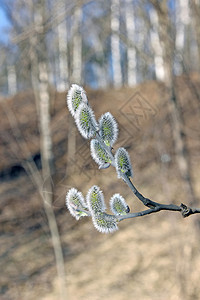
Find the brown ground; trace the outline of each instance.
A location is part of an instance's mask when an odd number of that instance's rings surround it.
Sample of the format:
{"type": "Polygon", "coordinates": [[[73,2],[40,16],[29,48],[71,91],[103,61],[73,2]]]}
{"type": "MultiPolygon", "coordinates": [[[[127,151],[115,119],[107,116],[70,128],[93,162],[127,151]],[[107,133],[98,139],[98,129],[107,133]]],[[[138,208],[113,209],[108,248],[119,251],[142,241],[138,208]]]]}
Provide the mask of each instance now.
{"type": "MultiPolygon", "coordinates": [[[[200,242],[197,222],[200,216],[194,216],[184,219],[177,213],[163,212],[153,215],[121,222],[116,233],[108,235],[98,233],[93,226],[91,220],[87,218],[77,221],[71,217],[65,207],[65,194],[70,187],[74,186],[86,194],[89,187],[96,183],[103,190],[107,204],[112,194],[119,192],[126,198],[132,212],[143,209],[122,181],[118,180],[113,168],[99,171],[97,165],[91,160],[87,142],[81,138],[77,131],[77,150],[75,154],[75,162],[70,172],[66,173],[68,120],[68,112],[65,106],[65,94],[54,95],[52,91],[52,127],[56,165],[56,170],[53,176],[55,194],[54,207],[61,236],[65,260],[68,300],[99,300],[103,298],[121,300],[131,299],[152,300],[193,300],[200,298],[200,242]]],[[[0,174],[1,178],[0,193],[0,271],[0,300],[31,300],[35,299],[48,300],[58,300],[59,296],[55,262],[47,221],[39,194],[29,176],[19,167],[27,159],[39,152],[39,140],[35,105],[31,91],[17,95],[12,99],[2,100],[0,104],[0,117],[1,121],[0,134],[0,174]]],[[[152,81],[142,84],[134,89],[123,88],[118,91],[88,91],[88,97],[98,119],[103,112],[110,111],[116,118],[120,126],[119,138],[115,147],[124,146],[129,150],[135,174],[134,183],[143,194],[156,201],[166,203],[188,203],[178,171],[174,155],[169,115],[166,107],[167,96],[163,85],[152,81]],[[161,162],[166,158],[171,158],[168,162],[161,162]]],[[[200,188],[199,182],[200,136],[199,100],[196,94],[200,94],[198,77],[193,75],[192,84],[184,77],[177,79],[178,93],[185,122],[185,132],[191,160],[193,182],[199,200],[200,188]]]]}

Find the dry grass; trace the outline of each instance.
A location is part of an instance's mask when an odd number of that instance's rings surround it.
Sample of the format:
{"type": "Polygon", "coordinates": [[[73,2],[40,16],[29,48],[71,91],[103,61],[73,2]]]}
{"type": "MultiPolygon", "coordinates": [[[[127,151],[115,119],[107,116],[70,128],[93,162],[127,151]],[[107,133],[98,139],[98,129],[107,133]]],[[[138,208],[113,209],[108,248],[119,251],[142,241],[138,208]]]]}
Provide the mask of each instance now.
{"type": "MultiPolygon", "coordinates": [[[[84,193],[95,183],[103,189],[107,203],[113,193],[120,192],[127,200],[133,212],[142,208],[123,182],[117,179],[114,169],[99,170],[90,158],[88,146],[77,133],[77,142],[76,163],[72,175],[66,174],[67,148],[67,115],[64,94],[55,97],[55,106],[52,110],[52,127],[56,165],[56,171],[53,176],[55,192],[54,206],[61,236],[66,265],[68,300],[98,300],[103,298],[120,300],[129,299],[154,300],[192,300],[199,299],[200,289],[199,283],[200,271],[200,249],[199,231],[197,227],[198,215],[184,220],[178,213],[161,213],[132,220],[127,220],[119,224],[120,231],[110,235],[104,235],[97,232],[89,219],[83,219],[78,222],[71,217],[64,207],[65,193],[69,187],[75,186],[84,193]]],[[[173,203],[187,202],[175,162],[168,114],[165,106],[166,96],[163,86],[150,81],[134,89],[123,88],[119,91],[89,91],[88,96],[98,117],[105,111],[110,111],[120,123],[120,134],[117,146],[127,146],[135,172],[135,184],[143,194],[158,202],[173,203]],[[129,99],[133,99],[134,110],[140,115],[138,122],[131,116],[131,122],[122,113],[122,107],[129,99]],[[138,91],[143,98],[147,100],[146,107],[149,109],[147,115],[137,108],[138,101],[134,96],[138,91]],[[161,155],[167,153],[172,160],[165,164],[161,162],[161,155]]],[[[0,236],[1,240],[0,255],[0,300],[31,300],[35,299],[50,300],[58,300],[58,286],[54,256],[46,218],[39,195],[29,177],[24,174],[18,177],[2,182],[0,189],[0,236]]],[[[186,131],[193,171],[193,176],[197,195],[200,196],[200,187],[198,180],[200,173],[198,166],[200,145],[198,128],[200,120],[198,111],[195,107],[197,101],[190,95],[182,77],[179,82],[182,107],[187,126],[186,131]],[[188,102],[187,99],[193,99],[194,103],[188,102]]],[[[31,120],[27,115],[35,113],[33,99],[26,94],[8,102],[9,109],[13,107],[21,130],[24,134],[20,142],[27,141],[32,155],[39,151],[39,139],[35,114],[31,120]]],[[[1,170],[20,162],[26,157],[25,152],[15,156],[11,153],[16,141],[10,133],[7,146],[2,141],[10,131],[9,124],[2,109],[0,113],[2,119],[1,136],[1,170]]]]}

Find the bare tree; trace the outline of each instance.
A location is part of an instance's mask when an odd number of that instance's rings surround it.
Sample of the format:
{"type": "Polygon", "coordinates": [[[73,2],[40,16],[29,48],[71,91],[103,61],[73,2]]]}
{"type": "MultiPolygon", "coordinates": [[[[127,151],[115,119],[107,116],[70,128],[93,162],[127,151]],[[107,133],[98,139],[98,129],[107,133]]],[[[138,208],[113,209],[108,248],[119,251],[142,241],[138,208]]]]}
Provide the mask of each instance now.
{"type": "Polygon", "coordinates": [[[163,53],[165,72],[165,83],[168,91],[169,99],[168,106],[171,117],[172,123],[172,131],[177,162],[181,176],[183,180],[186,193],[191,204],[195,203],[195,196],[191,176],[191,170],[189,157],[184,131],[184,121],[180,109],[180,105],[177,98],[176,93],[174,78],[173,68],[174,58],[174,43],[171,38],[172,26],[170,18],[168,9],[167,0],[163,0],[159,2],[155,0],[150,0],[158,14],[159,28],[159,35],[163,53]]]}
{"type": "MultiPolygon", "coordinates": [[[[66,299],[65,284],[65,277],[64,262],[59,234],[56,220],[52,205],[53,197],[53,191],[51,177],[53,170],[53,163],[54,159],[53,157],[52,140],[50,128],[50,98],[49,87],[48,64],[48,59],[46,43],[46,31],[45,26],[47,18],[47,11],[46,0],[40,0],[36,1],[30,0],[24,3],[23,9],[26,9],[28,15],[30,15],[28,26],[25,26],[23,21],[19,14],[14,13],[14,15],[13,19],[20,33],[15,34],[13,40],[19,47],[21,43],[29,46],[31,73],[32,85],[36,98],[36,99],[40,132],[40,144],[42,163],[42,176],[41,181],[39,184],[42,188],[40,186],[40,194],[42,198],[44,207],[48,221],[56,260],[56,263],[60,286],[60,299],[66,299]]],[[[35,178],[34,170],[32,169],[32,176],[35,178]]],[[[11,14],[13,13],[10,9],[11,14]]]]}
{"type": "Polygon", "coordinates": [[[35,7],[35,15],[36,13],[35,22],[36,28],[38,28],[38,33],[40,42],[40,46],[38,49],[38,53],[37,57],[38,63],[38,76],[39,88],[38,92],[39,102],[39,120],[40,126],[41,146],[42,168],[43,179],[45,183],[44,198],[44,206],[47,216],[52,238],[55,253],[57,269],[59,277],[60,287],[60,299],[66,299],[65,290],[65,278],[64,263],[60,239],[56,221],[52,206],[53,194],[53,190],[51,180],[51,176],[53,169],[53,160],[52,141],[50,129],[50,97],[48,81],[48,70],[47,57],[46,55],[47,51],[45,39],[45,31],[44,27],[45,21],[45,14],[46,4],[45,0],[40,0],[35,7]]]}

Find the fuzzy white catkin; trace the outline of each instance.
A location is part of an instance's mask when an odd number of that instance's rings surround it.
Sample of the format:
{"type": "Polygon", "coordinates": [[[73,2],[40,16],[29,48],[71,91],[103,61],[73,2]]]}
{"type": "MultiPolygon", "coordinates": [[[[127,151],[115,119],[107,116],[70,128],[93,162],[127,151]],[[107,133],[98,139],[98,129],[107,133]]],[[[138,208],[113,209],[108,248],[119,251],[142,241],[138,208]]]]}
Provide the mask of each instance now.
{"type": "Polygon", "coordinates": [[[117,123],[114,118],[110,112],[106,112],[108,113],[103,114],[100,119],[99,122],[99,131],[100,135],[104,141],[107,146],[111,146],[116,142],[118,135],[118,130],[117,123]]]}
{"type": "Polygon", "coordinates": [[[75,121],[78,129],[80,133],[84,138],[88,139],[94,136],[96,131],[98,130],[98,126],[93,112],[91,108],[86,104],[85,103],[81,103],[75,114],[75,121]]]}
{"type": "Polygon", "coordinates": [[[88,104],[88,102],[87,98],[86,93],[82,87],[76,84],[72,84],[72,85],[68,92],[67,99],[67,104],[68,108],[74,118],[75,114],[75,112],[76,112],[80,104],[83,103],[88,104]]]}
{"type": "Polygon", "coordinates": [[[116,215],[124,215],[128,213],[129,212],[129,208],[125,200],[120,194],[117,193],[113,195],[110,200],[110,207],[112,212],[116,215]]]}
{"type": "Polygon", "coordinates": [[[99,212],[104,212],[106,208],[104,200],[104,197],[102,192],[98,186],[95,185],[91,187],[88,192],[87,195],[86,199],[88,207],[91,213],[92,214],[101,213],[99,212]]]}
{"type": "Polygon", "coordinates": [[[132,166],[131,164],[129,155],[125,148],[121,147],[120,149],[119,147],[115,154],[115,161],[118,178],[123,178],[124,173],[125,174],[129,177],[133,177],[133,173],[132,166]]]}
{"type": "Polygon", "coordinates": [[[104,233],[111,233],[117,230],[118,230],[117,222],[115,216],[109,215],[104,212],[95,214],[92,215],[92,219],[94,226],[99,232],[104,233]]]}
{"type": "Polygon", "coordinates": [[[81,211],[82,210],[86,210],[87,208],[87,206],[83,196],[81,192],[80,192],[76,189],[75,188],[71,188],[68,192],[66,196],[66,205],[68,209],[72,216],[76,218],[77,220],[82,216],[84,216],[85,215],[80,213],[82,212],[77,211],[77,209],[81,211]]]}
{"type": "Polygon", "coordinates": [[[99,166],[100,166],[106,163],[111,163],[111,160],[108,154],[104,148],[102,146],[98,140],[94,139],[92,139],[90,143],[90,148],[92,157],[99,166]]]}

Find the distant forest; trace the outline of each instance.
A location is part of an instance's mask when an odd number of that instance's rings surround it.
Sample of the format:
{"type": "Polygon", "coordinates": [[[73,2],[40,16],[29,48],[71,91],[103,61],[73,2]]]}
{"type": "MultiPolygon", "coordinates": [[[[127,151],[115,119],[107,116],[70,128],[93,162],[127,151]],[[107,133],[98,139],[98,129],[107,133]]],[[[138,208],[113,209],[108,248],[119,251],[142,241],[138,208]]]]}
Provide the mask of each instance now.
{"type": "Polygon", "coordinates": [[[2,95],[12,95],[19,91],[28,89],[37,84],[39,73],[39,61],[44,61],[47,68],[48,82],[60,92],[67,90],[72,82],[95,88],[119,87],[124,85],[133,86],[145,80],[154,79],[165,81],[169,77],[168,70],[171,63],[174,76],[187,72],[199,71],[200,59],[200,4],[198,0],[193,1],[185,0],[170,1],[146,0],[73,1],[65,0],[1,0],[0,7],[4,12],[10,25],[5,29],[8,38],[0,44],[1,53],[0,62],[0,89],[2,95]]]}

